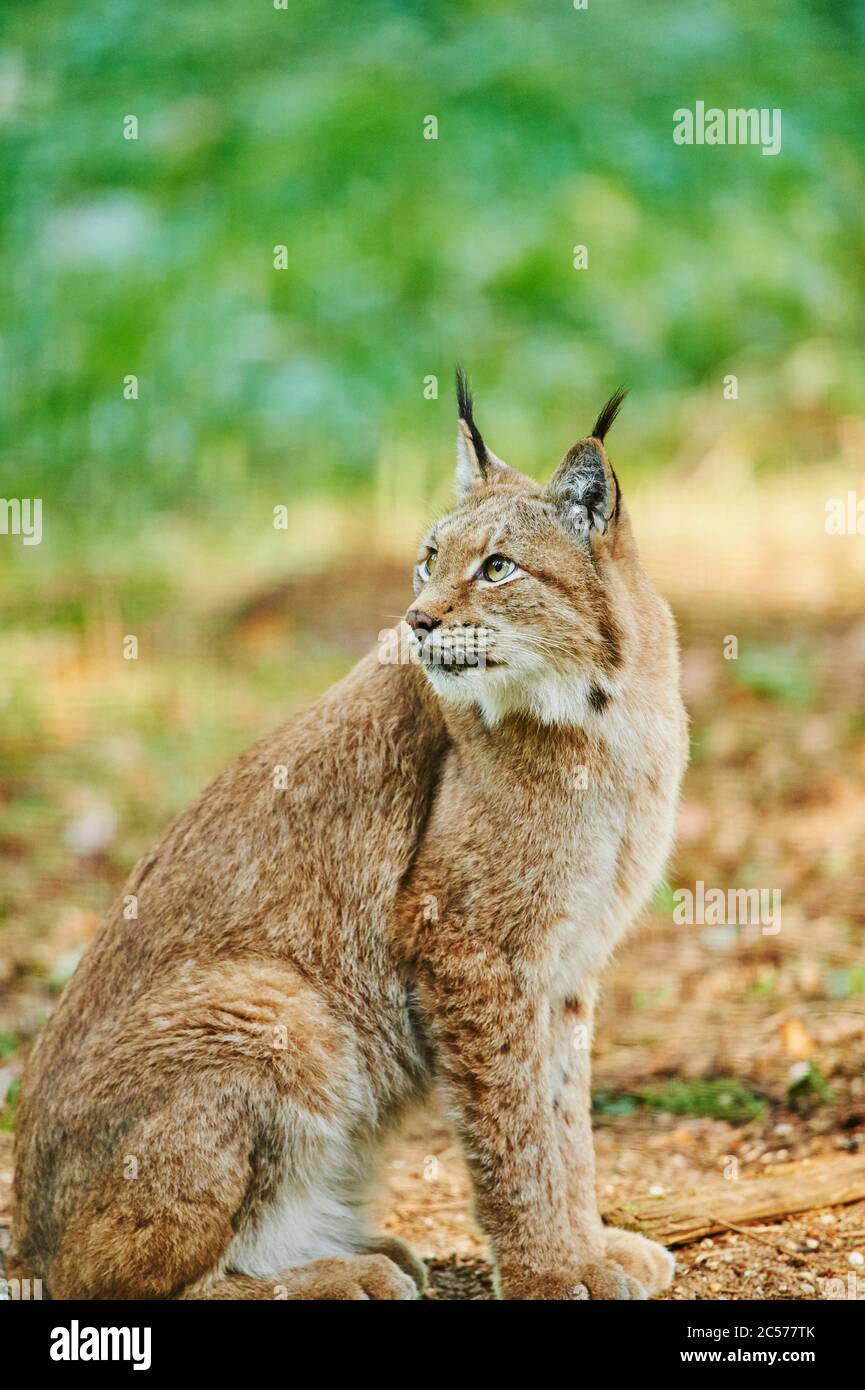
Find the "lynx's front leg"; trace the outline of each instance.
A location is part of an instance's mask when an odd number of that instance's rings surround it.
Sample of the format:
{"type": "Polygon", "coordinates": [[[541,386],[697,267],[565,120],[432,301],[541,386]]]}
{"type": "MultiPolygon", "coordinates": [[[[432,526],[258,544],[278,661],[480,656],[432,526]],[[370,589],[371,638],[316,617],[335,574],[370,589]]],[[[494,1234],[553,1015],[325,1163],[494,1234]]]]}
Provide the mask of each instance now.
{"type": "Polygon", "coordinates": [[[603,1229],[596,1198],[594,1150],[591,1122],[591,1053],[595,991],[593,987],[551,1006],[551,1053],[552,1086],[557,1142],[565,1175],[566,1197],[571,1226],[576,1238],[603,1249],[603,1229]]]}
{"type": "Polygon", "coordinates": [[[552,1037],[548,1006],[534,969],[517,964],[467,931],[461,936],[438,934],[434,953],[418,965],[418,992],[428,1017],[441,1075],[447,1088],[475,1186],[477,1217],[490,1238],[500,1295],[510,1299],[627,1298],[640,1291],[618,1266],[605,1260],[600,1223],[575,1229],[570,1218],[567,1181],[558,1134],[551,1082],[552,1037]]]}
{"type": "Polygon", "coordinates": [[[552,1023],[554,1038],[553,1071],[553,1102],[558,1132],[557,1136],[565,1175],[568,1207],[572,1229],[578,1242],[599,1243],[609,1261],[614,1262],[628,1278],[631,1297],[643,1298],[660,1292],[670,1285],[674,1269],[674,1259],[663,1246],[636,1233],[603,1226],[597,1205],[595,1182],[594,1145],[591,1124],[591,1053],[596,986],[588,981],[579,995],[567,998],[553,1013],[552,1023]]]}

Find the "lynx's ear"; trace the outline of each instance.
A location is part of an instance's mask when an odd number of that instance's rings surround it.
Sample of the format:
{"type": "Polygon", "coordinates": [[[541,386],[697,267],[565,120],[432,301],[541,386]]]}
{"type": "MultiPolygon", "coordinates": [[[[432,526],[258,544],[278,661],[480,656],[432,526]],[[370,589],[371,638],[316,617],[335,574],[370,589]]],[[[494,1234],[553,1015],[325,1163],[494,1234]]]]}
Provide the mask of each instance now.
{"type": "Polygon", "coordinates": [[[456,483],[458,495],[462,497],[477,487],[505,480],[513,471],[487,447],[473,419],[473,401],[464,371],[459,365],[456,369],[456,387],[458,414],[456,483]]]}
{"type": "Polygon", "coordinates": [[[554,504],[567,528],[589,543],[592,531],[604,535],[618,517],[620,502],[620,488],[615,473],[607,457],[603,441],[617,415],[626,394],[624,388],[619,388],[604,406],[589,437],[579,440],[568,452],[547,487],[546,497],[554,504]]]}

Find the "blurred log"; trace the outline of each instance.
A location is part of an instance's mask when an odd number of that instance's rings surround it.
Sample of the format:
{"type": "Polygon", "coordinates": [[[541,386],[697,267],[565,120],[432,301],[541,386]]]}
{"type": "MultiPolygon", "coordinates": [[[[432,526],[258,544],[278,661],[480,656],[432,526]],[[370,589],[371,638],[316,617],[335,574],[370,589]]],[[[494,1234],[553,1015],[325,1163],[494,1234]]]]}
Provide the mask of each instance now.
{"type": "Polygon", "coordinates": [[[780,1219],[793,1213],[849,1203],[865,1198],[865,1155],[844,1155],[775,1165],[765,1176],[712,1183],[677,1196],[650,1196],[625,1203],[603,1213],[606,1223],[636,1230],[667,1245],[683,1245],[736,1226],[764,1219],[780,1219]]]}

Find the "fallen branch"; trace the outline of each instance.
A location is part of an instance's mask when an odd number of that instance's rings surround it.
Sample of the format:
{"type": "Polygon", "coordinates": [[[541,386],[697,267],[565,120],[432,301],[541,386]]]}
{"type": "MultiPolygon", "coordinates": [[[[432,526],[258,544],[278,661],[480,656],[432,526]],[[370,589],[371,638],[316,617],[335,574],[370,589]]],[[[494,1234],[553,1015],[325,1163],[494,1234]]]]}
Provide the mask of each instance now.
{"type": "Polygon", "coordinates": [[[780,1219],[793,1213],[849,1203],[865,1198],[865,1154],[808,1159],[794,1163],[773,1166],[765,1175],[755,1178],[715,1182],[676,1196],[650,1196],[623,1203],[604,1213],[606,1223],[636,1230],[667,1245],[684,1245],[733,1226],[768,1218],[780,1219]]]}

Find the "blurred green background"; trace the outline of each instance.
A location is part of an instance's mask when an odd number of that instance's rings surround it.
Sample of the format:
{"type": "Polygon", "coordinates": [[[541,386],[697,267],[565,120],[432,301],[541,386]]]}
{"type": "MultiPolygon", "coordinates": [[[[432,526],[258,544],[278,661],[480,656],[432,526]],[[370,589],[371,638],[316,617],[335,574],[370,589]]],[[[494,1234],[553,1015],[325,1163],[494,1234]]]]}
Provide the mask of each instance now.
{"type": "Polygon", "coordinates": [[[416,534],[449,494],[454,438],[453,363],[464,361],[475,383],[478,419],[492,447],[515,465],[545,477],[620,381],[633,393],[616,428],[614,454],[649,568],[677,607],[694,750],[670,884],[778,885],[785,894],[784,940],[684,937],[660,893],[647,939],[621,963],[610,994],[647,1044],[629,1044],[622,1070],[601,1050],[599,1085],[632,1088],[663,1074],[728,1075],[777,1104],[791,1103],[791,1057],[809,1058],[816,1102],[860,1094],[865,880],[860,808],[865,777],[865,641],[861,537],[825,537],[824,501],[865,479],[863,174],[865,10],[853,0],[652,0],[533,0],[366,0],[361,4],[258,0],[5,0],[0,18],[0,498],[42,497],[43,543],[0,534],[0,1108],[0,1129],[13,1126],[15,1089],[26,1050],[134,861],[231,756],[332,682],[406,607],[416,534]],[[782,109],[782,150],[674,145],[673,111],[695,105],[782,109]],[[782,1005],[803,1028],[808,1046],[765,1043],[782,1005]],[[732,632],[741,658],[726,662],[721,646],[732,632]],[[739,377],[738,401],[723,398],[726,375],[739,377]],[[138,140],[123,139],[125,117],[138,118],[138,140]],[[438,118],[438,140],[423,139],[425,117],[438,118]],[[574,269],[574,246],[588,247],[588,268],[574,269]],[[139,639],[138,659],[123,659],[126,636],[139,639]],[[138,377],[138,400],[123,397],[127,376],[138,377]]]}
{"type": "Polygon", "coordinates": [[[401,448],[434,477],[451,462],[453,361],[468,363],[495,447],[530,466],[550,467],[621,379],[635,394],[620,428],[630,454],[647,469],[670,461],[706,390],[717,396],[724,373],[738,373],[743,413],[770,412],[777,422],[759,442],[759,465],[789,465],[827,449],[826,418],[853,407],[865,372],[862,329],[865,89],[861,80],[865,11],[852,0],[725,0],[709,6],[677,0],[594,0],[581,12],[567,0],[368,0],[363,5],[309,0],[275,11],[270,0],[169,4],[149,0],[11,0],[4,6],[0,79],[3,202],[0,277],[3,287],[0,494],[44,497],[47,547],[94,543],[120,531],[126,556],[150,515],[180,511],[233,523],[255,498],[362,489],[401,448]],[[782,108],[783,152],[771,159],[753,147],[683,148],[672,143],[673,111],[701,99],[708,105],[782,108]],[[130,372],[140,378],[138,402],[124,400],[121,383],[130,372]],[[588,270],[572,268],[574,244],[588,246],[588,270]],[[427,375],[439,377],[439,401],[423,398],[427,375]],[[139,139],[123,139],[123,118],[137,116],[139,139]],[[423,139],[423,118],[438,117],[438,140],[423,139]],[[273,269],[273,246],[287,246],[287,269],[273,269]]]}

